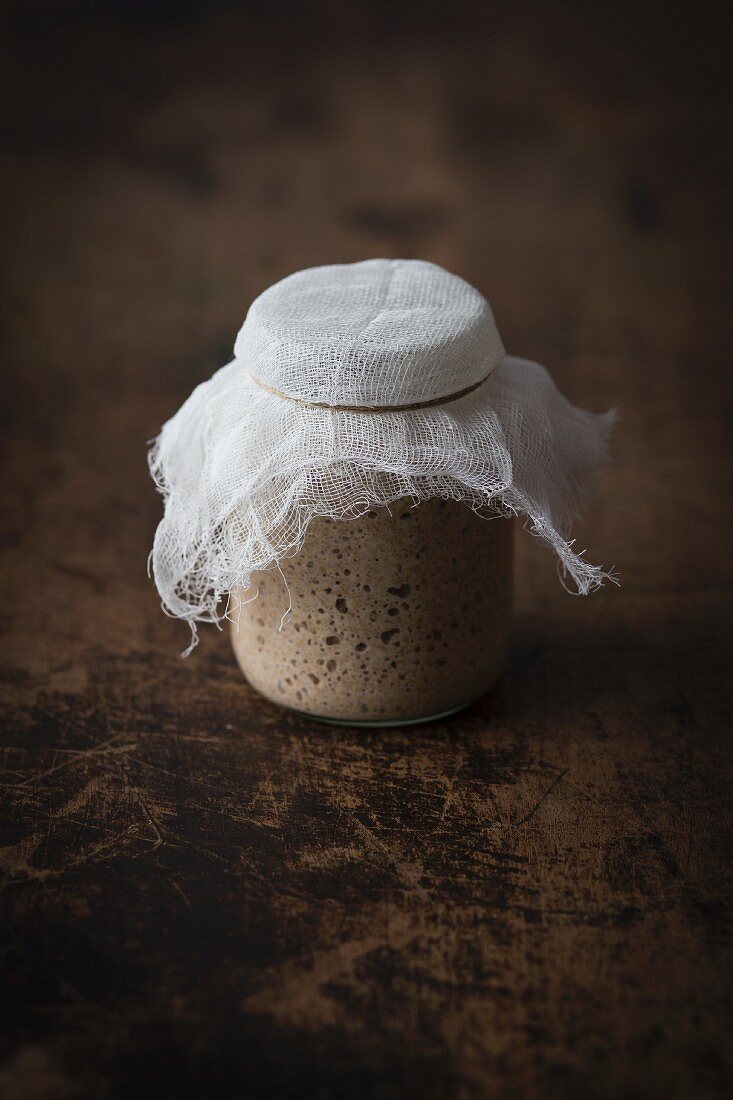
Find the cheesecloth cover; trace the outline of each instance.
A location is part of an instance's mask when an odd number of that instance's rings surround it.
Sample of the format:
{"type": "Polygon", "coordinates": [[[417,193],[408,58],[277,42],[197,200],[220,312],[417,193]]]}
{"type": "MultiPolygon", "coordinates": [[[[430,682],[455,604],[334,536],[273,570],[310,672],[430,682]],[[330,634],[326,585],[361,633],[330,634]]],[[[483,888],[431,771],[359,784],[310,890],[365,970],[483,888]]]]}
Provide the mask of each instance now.
{"type": "Polygon", "coordinates": [[[452,498],[488,514],[524,515],[529,529],[547,541],[558,554],[562,577],[569,577],[584,595],[613,576],[585,560],[569,540],[570,525],[606,457],[614,414],[596,415],[573,407],[559,393],[544,367],[506,355],[487,300],[465,281],[428,262],[373,260],[300,271],[272,286],[253,302],[234,346],[235,359],[196,389],[155,440],[149,456],[151,472],[166,501],[150,560],[164,610],[191,623],[195,646],[197,621],[220,622],[227,615],[230,593],[248,586],[251,574],[297,552],[314,515],[348,519],[401,498],[452,498]]]}

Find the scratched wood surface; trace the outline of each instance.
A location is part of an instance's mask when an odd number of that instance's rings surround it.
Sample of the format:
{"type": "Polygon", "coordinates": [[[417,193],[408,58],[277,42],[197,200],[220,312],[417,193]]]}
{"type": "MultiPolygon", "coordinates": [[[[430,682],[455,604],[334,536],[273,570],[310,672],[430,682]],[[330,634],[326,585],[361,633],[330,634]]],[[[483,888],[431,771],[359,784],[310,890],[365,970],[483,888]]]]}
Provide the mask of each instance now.
{"type": "Polygon", "coordinates": [[[2,911],[4,989],[0,1081],[10,1100],[224,1097],[698,1098],[724,1096],[730,1086],[729,690],[731,464],[725,460],[730,359],[724,332],[731,287],[724,277],[725,63],[718,12],[704,6],[503,5],[482,11],[389,5],[278,5],[265,17],[233,5],[11,4],[5,17],[8,91],[2,111],[4,373],[2,911]],[[464,275],[490,298],[508,349],[546,363],[576,404],[621,410],[613,468],[577,535],[593,560],[618,567],[624,584],[583,601],[562,592],[551,555],[527,536],[517,539],[517,628],[506,674],[494,693],[453,721],[370,733],[326,726],[274,709],[241,680],[225,637],[210,629],[192,659],[181,661],[186,629],[162,615],[144,566],[161,504],[146,476],[145,444],[194,386],[225,361],[249,301],[269,283],[299,267],[371,256],[422,256],[464,275]]]}

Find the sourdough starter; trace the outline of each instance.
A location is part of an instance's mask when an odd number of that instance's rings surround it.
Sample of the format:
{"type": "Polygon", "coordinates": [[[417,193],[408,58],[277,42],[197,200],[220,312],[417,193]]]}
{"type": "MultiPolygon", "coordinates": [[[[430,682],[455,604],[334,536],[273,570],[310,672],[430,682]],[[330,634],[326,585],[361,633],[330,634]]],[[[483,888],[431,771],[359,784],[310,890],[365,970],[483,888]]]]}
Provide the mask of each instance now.
{"type": "Polygon", "coordinates": [[[404,500],[352,520],[313,519],[299,554],[280,563],[291,596],[278,569],[253,574],[253,589],[239,595],[244,600],[231,627],[235,656],[250,683],[273,702],[325,719],[361,724],[415,721],[441,715],[466,705],[492,687],[501,669],[511,618],[512,568],[512,521],[502,518],[482,519],[462,503],[433,499],[415,506],[404,500]],[[290,620],[279,629],[290,599],[293,608],[290,620]],[[255,586],[259,595],[250,601],[255,586]]]}

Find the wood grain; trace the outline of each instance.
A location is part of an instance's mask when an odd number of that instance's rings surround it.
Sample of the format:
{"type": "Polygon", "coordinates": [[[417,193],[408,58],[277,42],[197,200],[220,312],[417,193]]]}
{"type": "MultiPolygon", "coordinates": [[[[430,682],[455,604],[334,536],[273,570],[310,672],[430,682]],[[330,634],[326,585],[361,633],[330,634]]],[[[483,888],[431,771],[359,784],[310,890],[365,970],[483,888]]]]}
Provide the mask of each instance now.
{"type": "Polygon", "coordinates": [[[455,5],[275,5],[269,14],[229,5],[41,5],[11,4],[5,19],[11,92],[2,113],[4,373],[2,909],[4,981],[1,1083],[12,1100],[90,1097],[298,1097],[695,1098],[730,1094],[730,779],[731,465],[727,457],[729,376],[725,145],[727,65],[718,9],[703,5],[455,5]],[[269,283],[302,266],[382,255],[431,258],[470,279],[490,298],[507,348],[547,364],[570,399],[591,409],[620,408],[614,465],[578,536],[592,560],[619,568],[624,587],[573,600],[558,585],[552,556],[528,536],[518,538],[516,635],[508,670],[496,692],[454,720],[413,729],[367,732],[325,727],[270,707],[241,680],[224,635],[209,631],[191,660],[180,660],[186,628],[162,616],[144,565],[161,505],[147,477],[144,446],[195,385],[226,360],[249,301],[269,283]]]}

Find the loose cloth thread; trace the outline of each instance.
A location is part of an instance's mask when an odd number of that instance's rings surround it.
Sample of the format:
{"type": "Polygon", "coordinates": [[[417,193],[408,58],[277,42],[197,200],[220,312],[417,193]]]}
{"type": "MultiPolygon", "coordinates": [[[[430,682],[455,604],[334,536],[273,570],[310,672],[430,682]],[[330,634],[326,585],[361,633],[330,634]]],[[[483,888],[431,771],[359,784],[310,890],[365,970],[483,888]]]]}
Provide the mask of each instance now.
{"type": "Polygon", "coordinates": [[[235,359],[199,386],[162,430],[149,454],[150,470],[166,502],[149,561],[165,611],[190,623],[195,646],[197,622],[224,620],[231,591],[248,587],[253,572],[273,566],[300,549],[311,519],[321,515],[344,521],[404,497],[418,502],[435,496],[460,501],[477,511],[525,516],[527,528],[555,549],[562,573],[585,595],[614,574],[588,562],[570,538],[571,526],[605,462],[615,413],[595,414],[574,407],[558,392],[547,371],[538,364],[506,355],[488,303],[476,289],[435,265],[417,261],[373,260],[300,271],[269,288],[252,304],[235,345],[235,359]]]}

